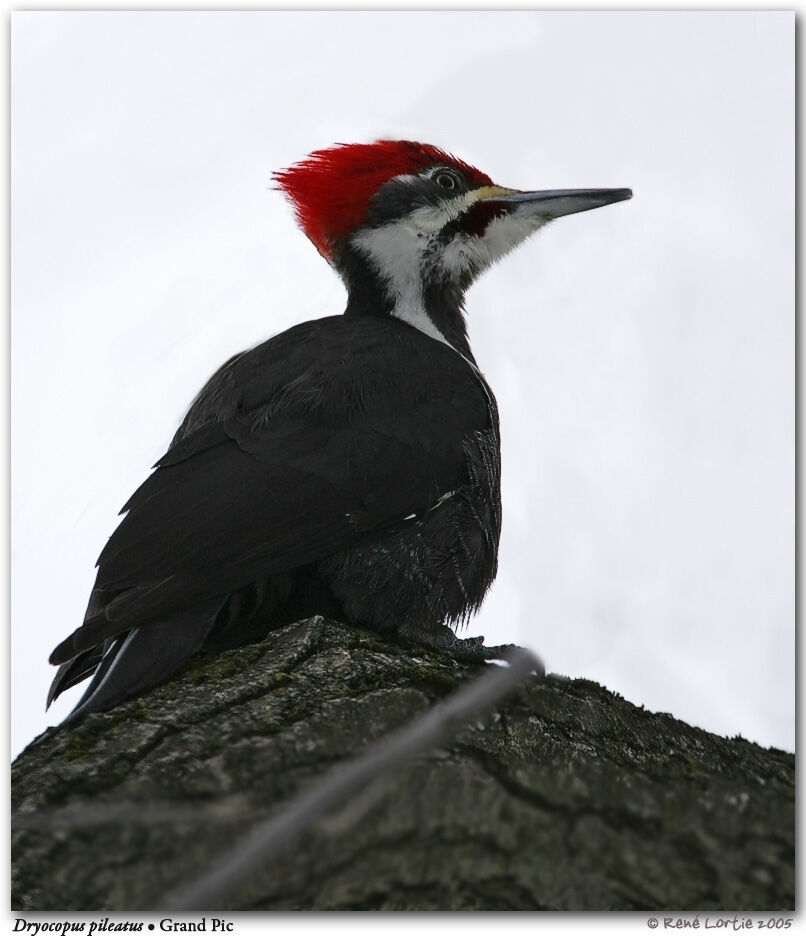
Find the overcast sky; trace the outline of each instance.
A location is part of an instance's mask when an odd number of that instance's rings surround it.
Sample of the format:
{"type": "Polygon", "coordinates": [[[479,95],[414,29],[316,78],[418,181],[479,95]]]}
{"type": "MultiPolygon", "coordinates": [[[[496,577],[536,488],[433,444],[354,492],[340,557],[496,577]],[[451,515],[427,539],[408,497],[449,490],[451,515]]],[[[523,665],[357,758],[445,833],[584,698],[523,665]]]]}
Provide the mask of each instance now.
{"type": "Polygon", "coordinates": [[[499,577],[470,631],[535,648],[551,670],[598,681],[632,701],[719,733],[794,749],[794,15],[790,13],[415,13],[22,13],[12,18],[12,753],[70,711],[79,689],[44,712],[51,649],[82,620],[98,554],[117,523],[117,512],[166,447],[189,402],[212,371],[229,356],[297,322],[343,310],[344,288],[294,224],[291,211],[269,182],[271,173],[330,143],[404,137],[437,144],[485,170],[500,184],[522,188],[632,186],[633,201],[558,220],[502,262],[470,290],[468,305],[472,348],[498,399],[502,422],[504,523],[499,577]]]}

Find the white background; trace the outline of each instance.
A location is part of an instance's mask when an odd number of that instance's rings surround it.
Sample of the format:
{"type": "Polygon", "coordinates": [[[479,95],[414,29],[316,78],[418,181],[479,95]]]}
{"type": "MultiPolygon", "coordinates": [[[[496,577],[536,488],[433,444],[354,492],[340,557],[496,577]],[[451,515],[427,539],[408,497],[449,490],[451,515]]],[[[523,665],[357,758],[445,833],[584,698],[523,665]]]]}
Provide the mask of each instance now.
{"type": "Polygon", "coordinates": [[[499,577],[471,632],[536,648],[552,671],[598,680],[627,698],[716,732],[794,749],[794,18],[792,13],[95,13],[15,13],[12,23],[11,191],[12,195],[12,754],[68,712],[78,689],[44,713],[51,648],[81,622],[96,560],[125,500],[163,452],[188,404],[209,374],[231,354],[299,321],[341,311],[344,288],[300,232],[269,174],[330,143],[406,137],[440,145],[485,170],[500,184],[523,188],[631,186],[634,200],[555,222],[489,273],[470,291],[468,306],[472,348],[498,398],[503,431],[504,523],[499,577]]]}

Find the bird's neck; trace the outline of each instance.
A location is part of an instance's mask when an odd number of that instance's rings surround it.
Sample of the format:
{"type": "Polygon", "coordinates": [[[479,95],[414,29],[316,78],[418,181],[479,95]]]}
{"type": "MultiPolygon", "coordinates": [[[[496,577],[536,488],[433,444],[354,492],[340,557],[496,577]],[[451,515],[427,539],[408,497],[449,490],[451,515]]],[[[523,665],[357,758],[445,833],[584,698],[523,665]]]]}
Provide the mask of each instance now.
{"type": "Polygon", "coordinates": [[[434,339],[448,344],[469,360],[475,363],[468,341],[463,304],[463,288],[444,278],[431,280],[423,275],[422,267],[413,263],[408,265],[400,256],[390,256],[384,265],[373,263],[351,245],[345,248],[339,259],[339,269],[347,287],[348,299],[345,315],[389,315],[407,323],[434,339]]]}

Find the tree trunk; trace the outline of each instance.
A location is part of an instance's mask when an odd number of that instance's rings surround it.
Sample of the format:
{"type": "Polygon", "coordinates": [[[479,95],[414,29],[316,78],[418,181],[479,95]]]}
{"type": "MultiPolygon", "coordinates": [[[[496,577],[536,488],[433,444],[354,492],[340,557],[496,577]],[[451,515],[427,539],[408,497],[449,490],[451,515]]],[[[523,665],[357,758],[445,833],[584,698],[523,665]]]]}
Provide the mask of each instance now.
{"type": "MultiPolygon", "coordinates": [[[[712,909],[781,910],[794,908],[794,756],[737,739],[725,739],[630,704],[592,682],[550,676],[522,687],[485,718],[466,727],[451,746],[413,761],[389,780],[360,792],[348,806],[318,825],[276,865],[259,869],[224,909],[488,909],[712,909]]],[[[23,751],[12,767],[12,908],[19,910],[133,910],[154,908],[168,890],[206,870],[250,828],[332,765],[415,718],[481,672],[429,651],[413,651],[340,624],[315,617],[274,632],[263,642],[195,663],[173,682],[109,713],[90,716],[73,729],[50,729],[23,751]]]]}

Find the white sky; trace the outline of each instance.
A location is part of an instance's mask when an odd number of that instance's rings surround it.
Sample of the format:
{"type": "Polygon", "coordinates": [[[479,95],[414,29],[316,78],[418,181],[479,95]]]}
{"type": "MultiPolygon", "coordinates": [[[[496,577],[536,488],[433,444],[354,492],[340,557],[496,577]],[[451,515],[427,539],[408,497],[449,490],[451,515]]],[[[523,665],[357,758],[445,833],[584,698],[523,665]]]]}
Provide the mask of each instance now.
{"type": "Polygon", "coordinates": [[[555,222],[489,273],[470,292],[468,306],[473,351],[498,397],[503,429],[504,529],[498,580],[471,631],[534,647],[552,670],[599,681],[631,700],[714,731],[794,749],[794,15],[790,13],[118,13],[14,13],[12,23],[12,753],[68,712],[78,689],[44,713],[51,648],[81,622],[99,553],[123,503],[166,447],[186,407],[207,377],[226,357],[295,323],[343,310],[342,285],[293,223],[291,212],[270,184],[270,173],[329,143],[407,137],[444,146],[507,185],[523,188],[631,186],[633,201],[555,222]]]}

